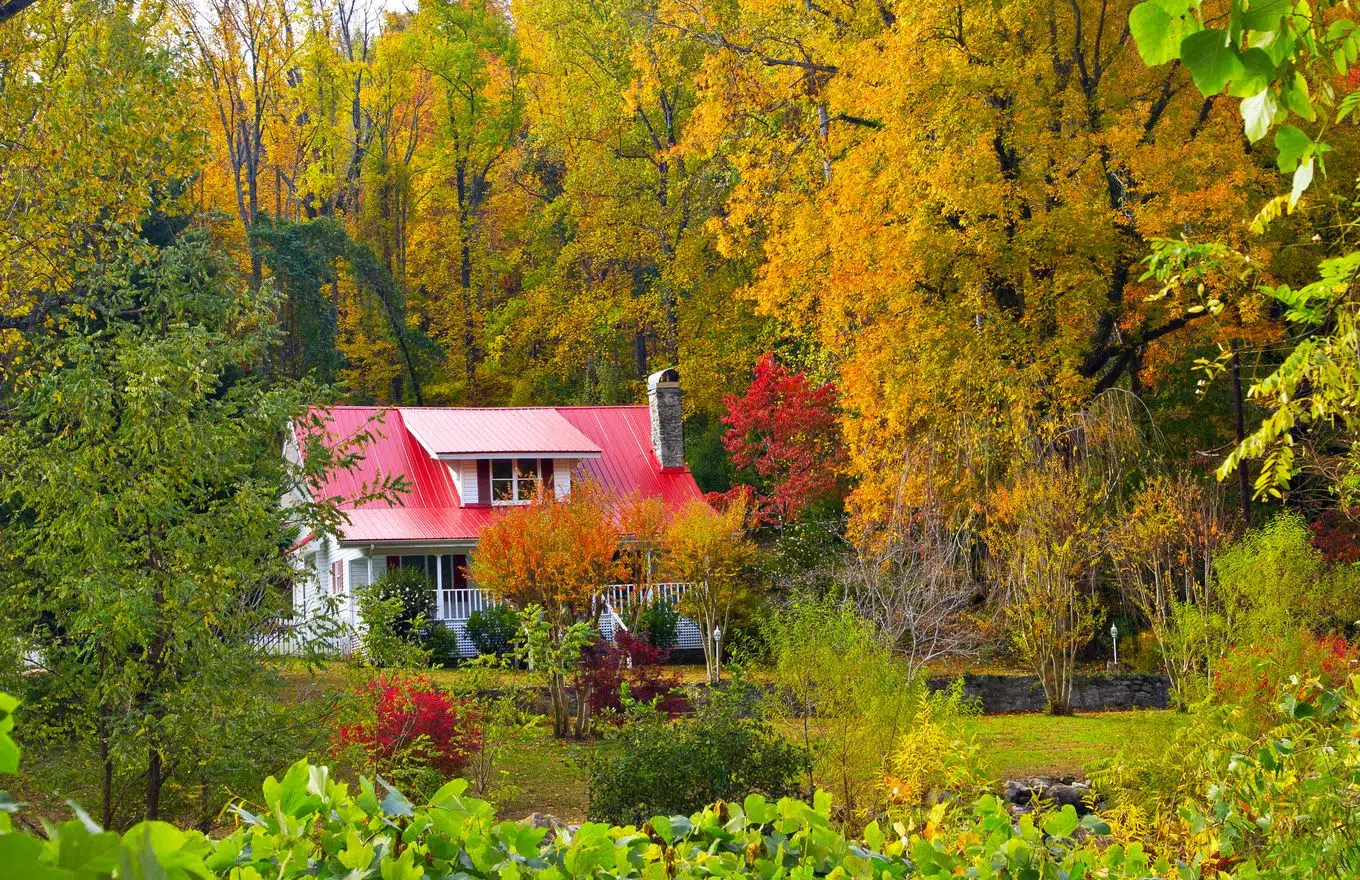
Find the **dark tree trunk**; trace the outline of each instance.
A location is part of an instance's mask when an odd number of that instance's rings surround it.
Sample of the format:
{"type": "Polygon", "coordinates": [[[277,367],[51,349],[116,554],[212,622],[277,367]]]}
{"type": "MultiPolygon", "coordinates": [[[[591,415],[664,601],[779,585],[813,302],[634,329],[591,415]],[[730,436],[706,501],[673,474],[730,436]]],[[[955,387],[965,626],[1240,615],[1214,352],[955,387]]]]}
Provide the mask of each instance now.
{"type": "Polygon", "coordinates": [[[8,20],[16,15],[35,2],[35,0],[0,0],[0,24],[4,24],[8,20]]]}
{"type": "Polygon", "coordinates": [[[648,357],[646,335],[644,330],[639,330],[635,333],[634,346],[635,362],[636,366],[637,376],[638,380],[645,380],[648,375],[648,357]]]}

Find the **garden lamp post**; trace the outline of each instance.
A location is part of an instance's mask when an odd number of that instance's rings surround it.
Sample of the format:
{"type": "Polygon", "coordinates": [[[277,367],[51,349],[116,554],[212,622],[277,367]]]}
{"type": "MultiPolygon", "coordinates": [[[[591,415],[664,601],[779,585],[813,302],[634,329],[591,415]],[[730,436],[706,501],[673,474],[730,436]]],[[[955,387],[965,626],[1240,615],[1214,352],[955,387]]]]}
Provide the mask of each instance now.
{"type": "Polygon", "coordinates": [[[720,670],[721,642],[722,632],[719,626],[715,626],[712,634],[714,647],[713,655],[714,671],[714,675],[715,681],[720,680],[720,670]]]}
{"type": "Polygon", "coordinates": [[[1110,635],[1112,640],[1113,654],[1113,662],[1115,667],[1117,668],[1118,662],[1118,647],[1117,643],[1118,631],[1117,625],[1112,623],[1110,630],[1110,635]]]}

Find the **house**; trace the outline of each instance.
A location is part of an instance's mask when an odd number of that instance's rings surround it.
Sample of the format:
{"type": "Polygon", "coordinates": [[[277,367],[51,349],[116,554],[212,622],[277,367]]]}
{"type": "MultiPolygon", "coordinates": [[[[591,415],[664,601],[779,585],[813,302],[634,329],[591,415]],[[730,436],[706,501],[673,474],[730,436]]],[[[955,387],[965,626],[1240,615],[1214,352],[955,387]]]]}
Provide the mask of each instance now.
{"type": "MultiPolygon", "coordinates": [[[[529,502],[540,485],[564,498],[580,480],[592,480],[620,498],[634,495],[659,498],[675,508],[703,497],[683,458],[681,391],[677,372],[665,369],[649,377],[647,406],[453,408],[340,406],[327,410],[327,442],[339,443],[364,431],[374,434],[357,469],[331,473],[322,497],[359,498],[379,477],[403,476],[411,490],[397,499],[341,504],[347,520],[338,537],[306,538],[295,548],[307,574],[294,584],[294,619],[309,620],[322,605],[322,597],[333,597],[353,633],[361,627],[354,591],[396,566],[421,568],[435,587],[436,618],[457,632],[462,653],[473,653],[463,631],[468,615],[493,603],[468,579],[467,568],[482,530],[509,506],[529,502]]],[[[639,599],[627,585],[613,585],[606,594],[609,609],[639,599]]],[[[698,633],[691,622],[682,621],[679,648],[698,648],[698,633]]],[[[600,623],[609,638],[618,614],[610,613],[600,623]]],[[[677,598],[678,585],[658,585],[662,597],[677,598]]],[[[288,454],[298,455],[295,442],[288,454]]]]}

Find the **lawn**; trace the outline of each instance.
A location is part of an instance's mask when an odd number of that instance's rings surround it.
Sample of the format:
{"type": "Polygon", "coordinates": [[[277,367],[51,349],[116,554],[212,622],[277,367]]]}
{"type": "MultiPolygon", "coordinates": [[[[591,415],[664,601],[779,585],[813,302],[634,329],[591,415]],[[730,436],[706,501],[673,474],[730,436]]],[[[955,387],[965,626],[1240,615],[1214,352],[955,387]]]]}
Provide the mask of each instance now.
{"type": "Polygon", "coordinates": [[[1099,759],[1110,757],[1125,748],[1137,753],[1153,752],[1166,747],[1187,716],[1171,710],[1139,710],[1095,713],[1064,717],[1029,714],[983,716],[972,722],[973,731],[982,745],[982,754],[987,767],[994,776],[1005,779],[1050,776],[1080,775],[1099,759]]]}
{"type": "MultiPolygon", "coordinates": [[[[1173,711],[1144,710],[1085,714],[1071,717],[1055,717],[1033,714],[983,716],[969,723],[978,740],[986,769],[997,779],[1082,775],[1098,760],[1115,755],[1123,747],[1143,753],[1164,749],[1186,716],[1173,711]]],[[[546,727],[540,727],[521,742],[511,746],[502,763],[502,791],[494,797],[504,818],[522,818],[534,812],[550,814],[568,822],[581,822],[585,817],[588,789],[584,760],[596,744],[555,741],[546,727]]],[[[282,698],[296,704],[310,706],[324,714],[325,700],[346,688],[344,666],[336,665],[311,675],[296,668],[285,671],[282,698]]],[[[444,687],[457,687],[467,673],[459,670],[435,670],[427,674],[444,687]]],[[[500,673],[497,684],[529,684],[533,679],[525,672],[500,673]]],[[[703,677],[703,667],[675,667],[687,682],[703,677]]],[[[312,749],[324,748],[325,737],[320,734],[312,749]]]]}
{"type": "MultiPolygon", "coordinates": [[[[1142,754],[1164,748],[1186,717],[1174,711],[1145,710],[1139,711],[1095,713],[1071,717],[1054,717],[1032,714],[985,716],[971,722],[987,769],[998,779],[1081,776],[1098,760],[1114,755],[1123,747],[1142,754]]],[[[587,775],[582,759],[595,745],[555,742],[545,727],[533,737],[512,749],[504,762],[505,782],[515,787],[509,796],[497,799],[503,817],[521,818],[535,812],[548,813],[570,823],[584,820],[588,793],[587,775]]]]}

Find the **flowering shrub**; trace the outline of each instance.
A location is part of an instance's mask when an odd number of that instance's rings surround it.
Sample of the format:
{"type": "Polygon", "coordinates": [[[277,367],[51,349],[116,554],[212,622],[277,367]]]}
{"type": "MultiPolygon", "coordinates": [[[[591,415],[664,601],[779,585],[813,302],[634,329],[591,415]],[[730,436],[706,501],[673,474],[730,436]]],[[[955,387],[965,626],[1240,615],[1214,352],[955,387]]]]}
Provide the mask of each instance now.
{"type": "Polygon", "coordinates": [[[690,703],[683,693],[678,677],[666,671],[663,665],[669,655],[669,650],[656,647],[646,639],[621,631],[616,634],[614,644],[599,642],[586,658],[581,675],[588,687],[592,712],[598,714],[610,709],[618,719],[624,708],[622,696],[623,685],[627,684],[629,698],[645,704],[656,702],[657,710],[671,717],[690,710],[690,703]]]}
{"type": "Polygon", "coordinates": [[[358,752],[372,771],[394,779],[432,769],[444,779],[456,774],[482,745],[481,717],[474,703],[448,695],[424,677],[393,676],[379,677],[360,686],[356,691],[359,707],[357,719],[340,726],[333,739],[337,752],[358,752]]]}

